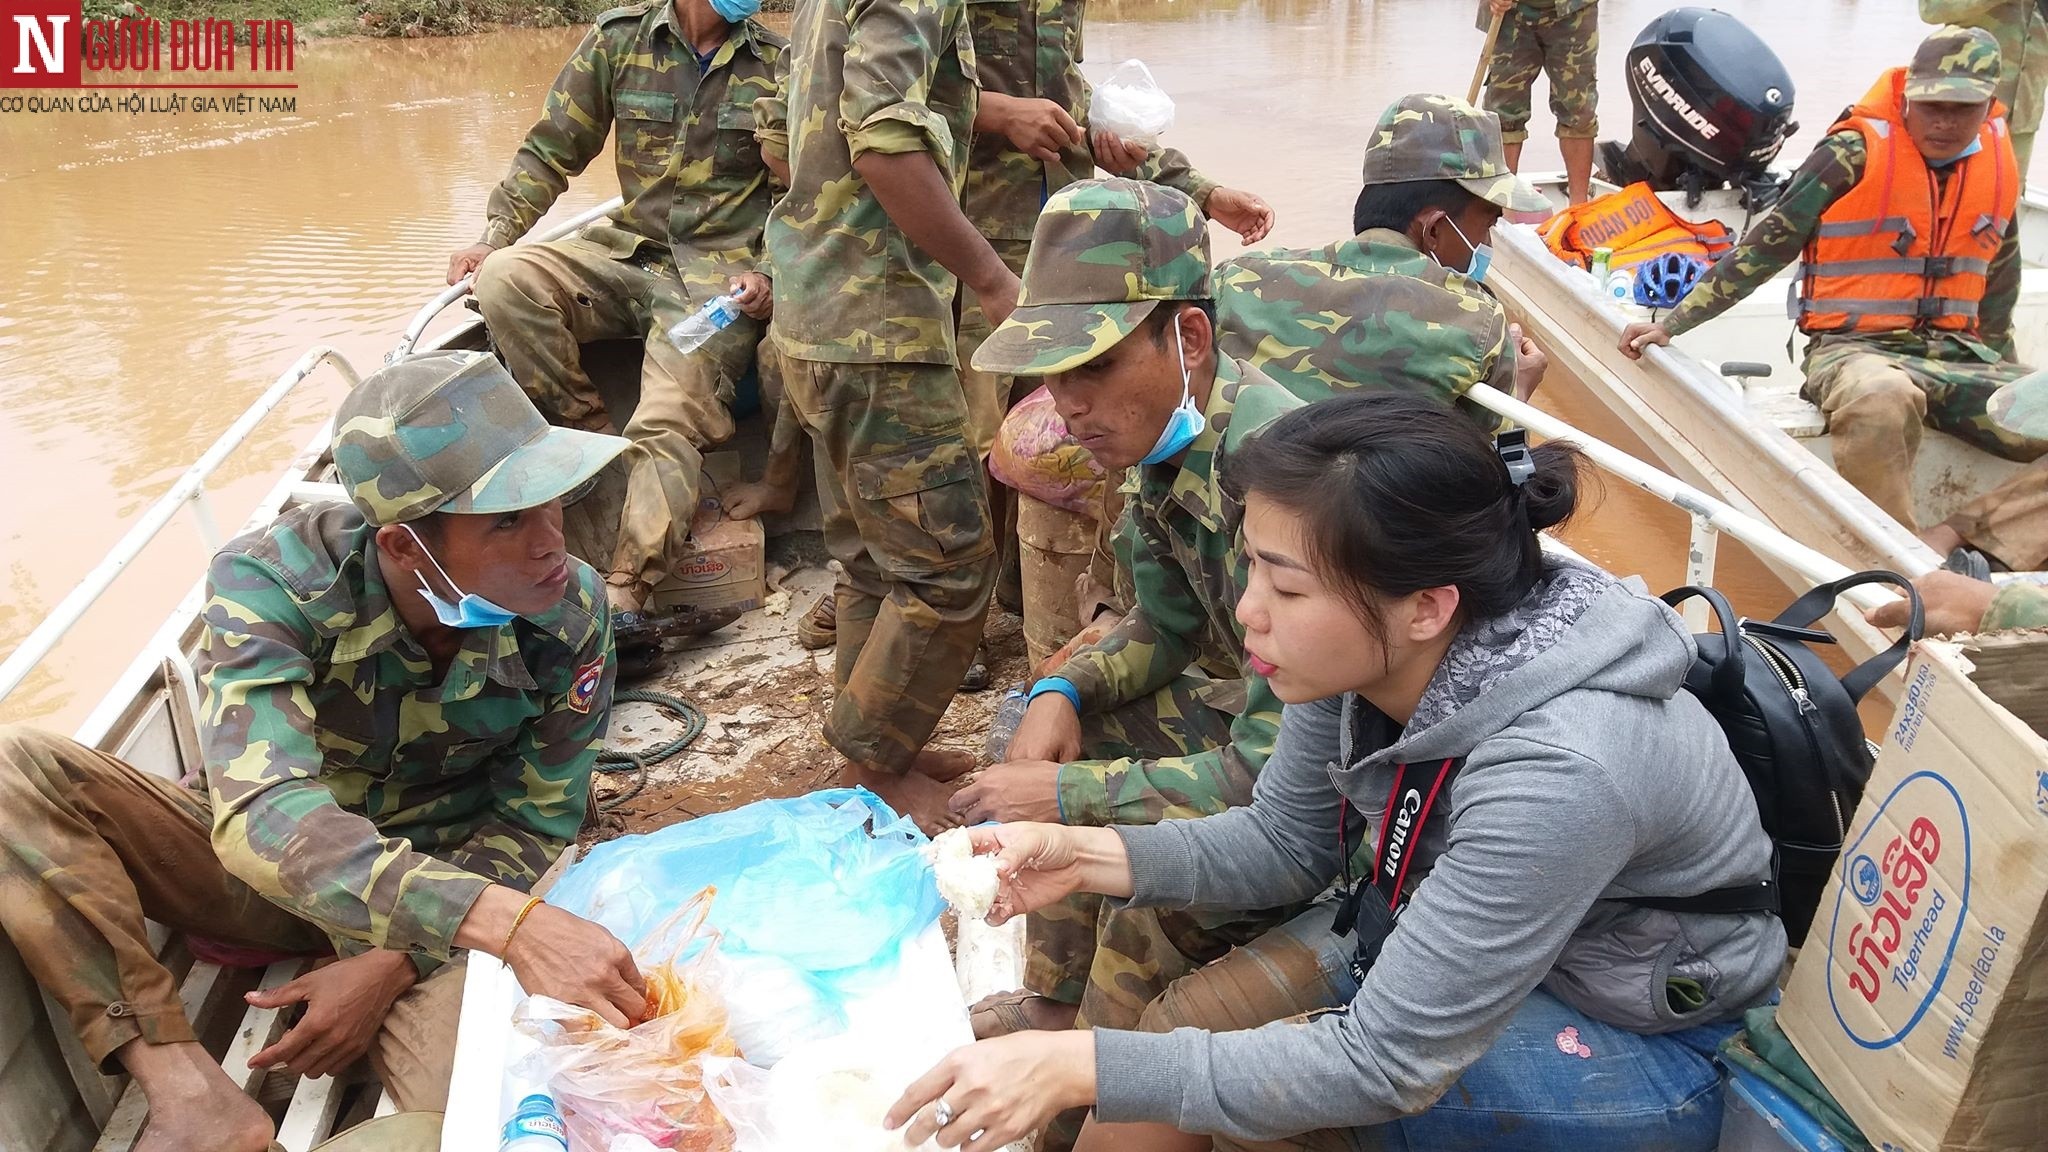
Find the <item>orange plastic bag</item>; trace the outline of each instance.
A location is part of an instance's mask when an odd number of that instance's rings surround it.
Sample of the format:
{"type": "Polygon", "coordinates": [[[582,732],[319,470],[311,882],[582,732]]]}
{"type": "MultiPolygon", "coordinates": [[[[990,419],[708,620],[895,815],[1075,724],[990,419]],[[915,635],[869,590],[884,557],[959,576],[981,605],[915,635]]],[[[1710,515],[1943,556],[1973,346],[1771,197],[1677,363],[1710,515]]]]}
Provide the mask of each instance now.
{"type": "Polygon", "coordinates": [[[609,1152],[615,1137],[637,1136],[656,1148],[692,1152],[726,1152],[733,1147],[733,1134],[704,1089],[704,1057],[735,1055],[722,1000],[713,985],[710,959],[717,937],[703,925],[716,889],[706,887],[640,942],[634,953],[648,990],[647,1017],[628,1030],[608,1024],[593,1012],[546,997],[530,996],[514,1011],[514,1026],[543,1045],[522,1070],[545,1082],[565,1115],[573,1152],[609,1152]]]}

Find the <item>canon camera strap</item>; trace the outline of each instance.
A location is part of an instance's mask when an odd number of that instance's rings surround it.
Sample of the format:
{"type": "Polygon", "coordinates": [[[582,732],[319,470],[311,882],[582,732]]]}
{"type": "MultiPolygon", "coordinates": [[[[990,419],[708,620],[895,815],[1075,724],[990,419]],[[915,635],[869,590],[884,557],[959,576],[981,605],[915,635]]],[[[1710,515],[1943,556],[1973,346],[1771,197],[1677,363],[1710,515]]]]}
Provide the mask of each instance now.
{"type": "Polygon", "coordinates": [[[1406,902],[1407,880],[1422,830],[1457,765],[1455,759],[1445,759],[1433,770],[1412,771],[1413,765],[1399,764],[1381,823],[1370,876],[1353,879],[1350,863],[1353,850],[1349,836],[1349,799],[1340,802],[1338,837],[1345,893],[1338,903],[1333,928],[1339,934],[1357,931],[1357,947],[1351,967],[1354,978],[1362,982],[1406,902]],[[1376,894],[1375,900],[1366,898],[1367,891],[1376,894]]]}

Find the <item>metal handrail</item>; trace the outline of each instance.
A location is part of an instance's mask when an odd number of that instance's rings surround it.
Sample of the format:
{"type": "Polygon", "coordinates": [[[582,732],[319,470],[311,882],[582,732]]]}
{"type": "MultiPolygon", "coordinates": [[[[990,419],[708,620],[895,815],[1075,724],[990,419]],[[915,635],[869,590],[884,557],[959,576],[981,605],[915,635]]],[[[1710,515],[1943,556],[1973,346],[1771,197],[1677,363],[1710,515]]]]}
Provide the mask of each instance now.
{"type": "MultiPolygon", "coordinates": [[[[474,278],[473,273],[439,293],[417,311],[398,342],[386,356],[384,362],[390,364],[412,353],[431,321],[453,303],[472,291],[474,278]]],[[[546,229],[522,239],[519,243],[542,242],[559,238],[609,214],[624,203],[621,197],[615,197],[605,202],[546,229]]]]}
{"type": "Polygon", "coordinates": [[[285,397],[322,364],[332,364],[351,388],[361,380],[357,371],[341,353],[323,344],[309,349],[268,388],[142,516],[101,560],[0,665],[0,702],[9,696],[176,514],[191,503],[209,549],[223,544],[206,497],[205,481],[285,397]]]}
{"type": "MultiPolygon", "coordinates": [[[[1817,584],[1837,580],[1852,574],[1849,567],[1785,535],[1772,525],[1690,485],[1530,405],[1486,385],[1476,385],[1464,394],[1467,399],[1547,438],[1575,443],[1586,457],[1606,471],[1683,510],[1712,530],[1729,534],[1762,555],[1786,565],[1817,584]]],[[[1874,585],[1849,590],[1845,597],[1867,609],[1898,597],[1874,585]]]]}

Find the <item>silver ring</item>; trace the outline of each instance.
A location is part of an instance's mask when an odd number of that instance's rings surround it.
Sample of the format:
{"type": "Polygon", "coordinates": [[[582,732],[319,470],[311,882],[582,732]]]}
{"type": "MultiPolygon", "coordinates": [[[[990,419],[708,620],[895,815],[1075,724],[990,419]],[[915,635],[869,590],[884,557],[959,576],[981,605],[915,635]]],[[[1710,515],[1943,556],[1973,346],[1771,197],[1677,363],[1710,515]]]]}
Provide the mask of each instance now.
{"type": "Polygon", "coordinates": [[[937,1126],[941,1129],[951,1124],[955,1118],[953,1110],[949,1103],[942,1098],[934,1105],[934,1120],[937,1126]]]}

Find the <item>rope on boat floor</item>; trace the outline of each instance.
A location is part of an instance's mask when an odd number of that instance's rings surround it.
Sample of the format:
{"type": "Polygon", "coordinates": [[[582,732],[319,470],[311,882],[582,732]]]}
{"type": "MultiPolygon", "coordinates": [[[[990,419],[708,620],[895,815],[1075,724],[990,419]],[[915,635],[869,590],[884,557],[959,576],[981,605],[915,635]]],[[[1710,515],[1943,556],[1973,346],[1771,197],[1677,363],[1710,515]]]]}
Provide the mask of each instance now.
{"type": "Polygon", "coordinates": [[[599,802],[599,810],[605,812],[614,810],[636,797],[647,786],[647,768],[680,754],[705,731],[707,720],[702,710],[680,696],[647,689],[625,689],[614,691],[613,704],[638,702],[650,704],[671,714],[684,727],[680,736],[637,753],[610,748],[599,750],[595,769],[606,774],[630,776],[628,787],[621,793],[599,802]]]}

